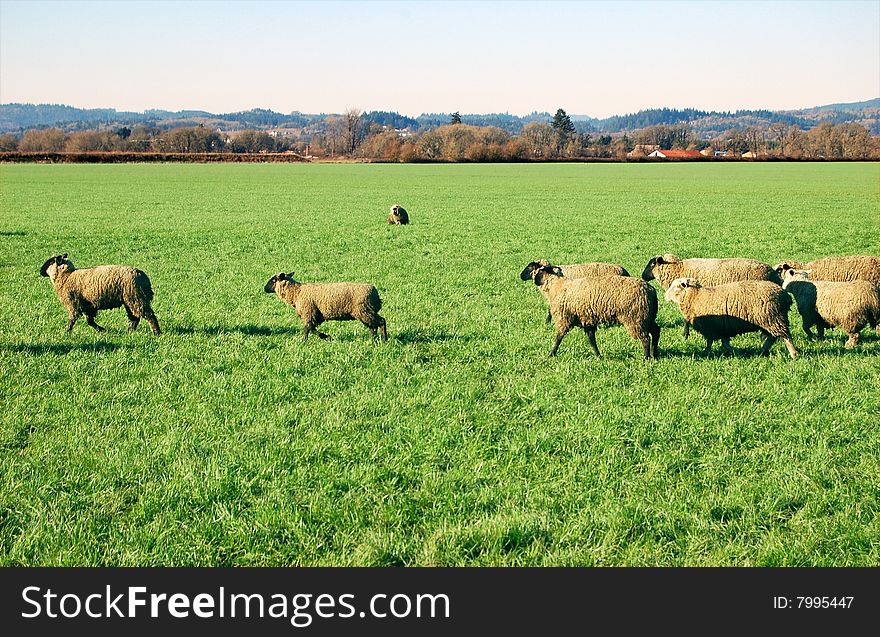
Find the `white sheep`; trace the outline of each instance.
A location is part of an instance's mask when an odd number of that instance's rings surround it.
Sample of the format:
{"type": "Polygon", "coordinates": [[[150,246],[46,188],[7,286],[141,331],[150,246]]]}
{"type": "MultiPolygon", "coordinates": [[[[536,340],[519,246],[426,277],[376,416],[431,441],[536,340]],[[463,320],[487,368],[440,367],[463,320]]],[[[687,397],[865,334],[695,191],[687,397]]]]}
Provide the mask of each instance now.
{"type": "Polygon", "coordinates": [[[706,339],[706,354],[710,354],[714,341],[720,339],[727,353],[735,353],[729,342],[730,337],[750,332],[762,332],[766,337],[760,354],[766,356],[774,342],[779,338],[783,339],[792,359],[796,358],[798,353],[791,339],[788,316],[792,301],[786,292],[778,285],[769,281],[741,281],[710,287],[703,287],[699,281],[689,278],[680,278],[672,281],[665,295],[665,299],[677,304],[685,320],[706,339]]]}
{"type": "Polygon", "coordinates": [[[658,306],[656,291],[648,284],[632,277],[615,275],[570,279],[563,277],[560,267],[544,266],[534,272],[533,279],[548,299],[557,334],[549,356],[555,355],[564,336],[574,327],[582,327],[587,335],[592,349],[596,356],[600,356],[595,337],[597,327],[601,325],[623,325],[633,339],[638,340],[643,344],[645,359],[660,357],[658,347],[661,329],[656,322],[658,306]]]}
{"type": "Polygon", "coordinates": [[[40,274],[50,279],[56,294],[68,313],[67,333],[71,331],[80,316],[85,315],[88,325],[101,332],[106,331],[95,322],[97,311],[125,307],[130,323],[129,330],[135,331],[142,317],[149,323],[154,334],[160,335],[159,324],[151,305],[153,292],[150,280],[143,271],[129,266],[117,265],[106,265],[85,269],[77,269],[66,253],[50,257],[42,266],[40,274]]]}
{"type": "Polygon", "coordinates": [[[369,330],[374,339],[379,329],[383,341],[387,341],[386,320],[378,314],[383,304],[374,285],[368,284],[344,282],[334,283],[301,283],[292,278],[293,273],[280,272],[272,277],[263,288],[266,293],[274,293],[283,301],[293,307],[305,324],[303,339],[304,343],[313,329],[322,340],[330,336],[317,330],[317,326],[325,321],[338,320],[360,320],[369,330]]]}
{"type": "Polygon", "coordinates": [[[874,283],[862,280],[843,282],[812,280],[812,274],[808,270],[786,269],[783,286],[794,298],[801,316],[804,330],[809,337],[813,337],[810,327],[816,326],[819,338],[824,338],[824,329],[838,327],[847,333],[849,337],[844,347],[853,348],[859,345],[860,331],[867,325],[876,328],[880,322],[880,286],[874,283]]]}

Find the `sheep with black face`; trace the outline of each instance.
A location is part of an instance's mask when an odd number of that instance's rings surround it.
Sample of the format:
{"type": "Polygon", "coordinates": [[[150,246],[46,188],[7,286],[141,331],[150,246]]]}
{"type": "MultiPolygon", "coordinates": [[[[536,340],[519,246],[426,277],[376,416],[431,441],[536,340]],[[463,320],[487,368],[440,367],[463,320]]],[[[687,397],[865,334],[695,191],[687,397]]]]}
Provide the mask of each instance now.
{"type": "Polygon", "coordinates": [[[544,266],[535,271],[532,279],[548,299],[557,334],[550,356],[554,356],[565,335],[574,327],[581,327],[586,333],[595,356],[601,356],[596,343],[596,331],[598,326],[623,325],[632,338],[642,343],[645,359],[659,357],[658,345],[660,336],[660,328],[656,322],[658,303],[655,289],[644,281],[628,276],[613,275],[571,279],[563,276],[560,267],[544,266]]]}
{"type": "Polygon", "coordinates": [[[345,282],[331,283],[302,283],[293,279],[293,273],[280,272],[272,277],[263,288],[266,293],[274,293],[283,301],[294,308],[304,324],[304,343],[313,330],[322,340],[330,337],[316,329],[322,322],[337,320],[358,320],[370,330],[371,335],[375,338],[378,330],[383,341],[387,341],[386,321],[378,312],[383,306],[376,287],[370,284],[345,282]]]}
{"type": "Polygon", "coordinates": [[[769,281],[741,281],[710,287],[703,287],[698,280],[690,278],[679,278],[671,282],[664,298],[678,305],[685,320],[706,339],[706,354],[710,354],[715,341],[720,339],[727,353],[735,353],[730,344],[730,337],[751,332],[761,332],[766,338],[760,354],[764,356],[768,355],[770,347],[779,337],[783,340],[792,359],[799,355],[791,339],[788,315],[792,302],[791,297],[778,285],[769,281]]]}
{"type": "Polygon", "coordinates": [[[84,269],[77,269],[66,253],[50,257],[41,268],[40,275],[49,278],[57,296],[68,312],[68,323],[66,331],[70,332],[79,318],[84,315],[88,325],[101,332],[106,331],[94,321],[98,311],[124,307],[130,321],[129,330],[134,331],[142,318],[148,322],[154,334],[160,334],[159,324],[152,308],[153,292],[151,282],[144,272],[131,266],[117,265],[105,265],[84,269]]]}
{"type": "Polygon", "coordinates": [[[390,210],[389,214],[387,218],[387,223],[390,225],[407,225],[409,222],[409,217],[407,212],[401,205],[393,205],[390,210]]]}
{"type": "MultiPolygon", "coordinates": [[[[736,258],[696,258],[682,259],[675,255],[668,253],[651,258],[642,273],[642,279],[646,281],[656,279],[665,291],[673,281],[680,278],[689,278],[698,280],[703,286],[715,286],[745,280],[766,280],[781,285],[782,281],[781,276],[768,264],[754,259],[736,258]]],[[[683,334],[688,339],[690,325],[686,321],[683,334]]]]}
{"type": "MultiPolygon", "coordinates": [[[[621,266],[615,264],[602,262],[593,262],[555,266],[545,259],[539,259],[529,263],[520,274],[521,280],[525,281],[532,280],[538,270],[548,267],[558,267],[562,276],[571,279],[610,275],[629,276],[627,270],[621,266]]],[[[544,322],[549,323],[552,318],[548,308],[548,313],[544,322]]]]}
{"type": "Polygon", "coordinates": [[[802,319],[803,328],[808,337],[813,338],[811,327],[816,326],[819,338],[824,338],[824,329],[836,327],[844,331],[849,337],[844,347],[853,348],[859,345],[861,331],[867,324],[876,329],[880,324],[880,285],[868,281],[860,280],[843,282],[835,281],[812,280],[812,272],[804,270],[787,269],[783,286],[794,298],[802,319]]]}

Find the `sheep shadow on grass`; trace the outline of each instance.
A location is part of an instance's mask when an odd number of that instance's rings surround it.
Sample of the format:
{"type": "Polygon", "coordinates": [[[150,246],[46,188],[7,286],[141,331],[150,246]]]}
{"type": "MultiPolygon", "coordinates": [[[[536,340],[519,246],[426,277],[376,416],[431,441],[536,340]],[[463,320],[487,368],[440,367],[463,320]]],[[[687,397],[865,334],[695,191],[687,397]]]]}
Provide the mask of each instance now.
{"type": "Polygon", "coordinates": [[[173,334],[189,335],[198,334],[209,336],[214,336],[224,334],[239,333],[252,336],[268,336],[288,334],[293,334],[297,332],[296,328],[286,327],[271,327],[259,325],[247,324],[243,325],[227,325],[197,326],[173,326],[166,328],[167,332],[173,334]]]}
{"type": "Polygon", "coordinates": [[[63,355],[76,351],[81,352],[91,352],[95,353],[112,352],[122,348],[128,347],[127,345],[104,341],[90,343],[25,343],[0,346],[0,349],[15,353],[22,353],[36,356],[48,354],[63,355]]]}
{"type": "Polygon", "coordinates": [[[412,344],[442,342],[467,342],[473,340],[473,336],[451,333],[444,331],[425,331],[414,329],[405,329],[389,336],[390,339],[403,344],[412,344]]]}

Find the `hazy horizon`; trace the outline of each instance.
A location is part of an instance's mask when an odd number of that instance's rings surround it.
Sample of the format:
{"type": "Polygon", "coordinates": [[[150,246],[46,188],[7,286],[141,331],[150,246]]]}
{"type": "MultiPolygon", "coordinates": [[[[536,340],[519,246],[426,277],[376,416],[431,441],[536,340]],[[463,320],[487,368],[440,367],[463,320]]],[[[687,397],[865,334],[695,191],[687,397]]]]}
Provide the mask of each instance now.
{"type": "Polygon", "coordinates": [[[434,112],[527,114],[564,108],[570,113],[600,118],[661,107],[725,111],[749,109],[792,110],[833,103],[857,102],[880,97],[880,2],[433,2],[417,3],[395,2],[28,2],[0,0],[0,103],[44,103],[142,112],[147,109],[232,112],[264,107],[278,112],[337,113],[349,108],[395,111],[410,116],[434,112]]]}

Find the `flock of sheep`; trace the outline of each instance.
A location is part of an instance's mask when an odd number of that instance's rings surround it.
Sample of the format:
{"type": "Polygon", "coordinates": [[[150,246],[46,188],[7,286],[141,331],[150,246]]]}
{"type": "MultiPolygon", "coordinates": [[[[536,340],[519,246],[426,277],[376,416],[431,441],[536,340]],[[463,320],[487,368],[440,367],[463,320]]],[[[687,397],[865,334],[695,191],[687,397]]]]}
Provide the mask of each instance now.
{"type": "Polygon", "coordinates": [[[554,356],[565,335],[574,327],[581,327],[587,334],[594,353],[600,355],[594,335],[599,325],[623,325],[632,337],[643,344],[645,358],[657,358],[660,329],[656,321],[658,306],[656,290],[646,282],[656,279],[666,291],[664,298],[678,305],[685,321],[685,339],[691,326],[706,339],[706,354],[711,353],[714,342],[720,340],[727,353],[733,353],[729,338],[749,332],[760,332],[766,337],[760,354],[766,355],[776,339],[782,339],[791,357],[796,358],[798,354],[791,337],[788,314],[794,296],[807,336],[813,338],[811,328],[815,325],[821,339],[826,328],[837,327],[848,333],[847,348],[859,345],[859,333],[867,324],[876,329],[880,320],[880,258],[871,256],[850,256],[828,257],[809,263],[789,261],[772,266],[756,260],[740,258],[712,259],[682,259],[669,253],[651,258],[639,279],[630,276],[624,268],[615,264],[595,263],[555,266],[544,260],[528,263],[519,278],[533,281],[548,300],[557,335],[550,354],[554,356]]]}
{"type": "MultiPolygon", "coordinates": [[[[600,355],[595,337],[598,326],[623,325],[633,339],[642,342],[645,359],[659,358],[658,292],[648,283],[655,279],[666,290],[664,299],[677,304],[685,320],[685,339],[691,326],[706,339],[706,354],[710,353],[717,339],[728,353],[733,353],[729,338],[749,332],[760,332],[766,337],[760,354],[767,355],[775,340],[782,339],[792,359],[798,355],[790,334],[788,315],[794,297],[807,337],[814,338],[810,328],[816,327],[820,339],[827,328],[838,327],[848,335],[847,348],[859,345],[860,331],[868,325],[876,329],[880,320],[880,258],[872,256],[832,256],[808,263],[786,261],[774,267],[759,261],[741,258],[709,259],[682,259],[669,253],[651,258],[639,279],[632,276],[621,266],[604,262],[556,266],[543,259],[528,263],[519,278],[534,281],[549,303],[548,323],[552,318],[557,334],[550,355],[555,355],[563,338],[573,327],[585,330],[594,354],[600,355]]],[[[153,290],[146,273],[130,266],[108,265],[78,270],[66,253],[48,258],[39,273],[49,278],[68,315],[68,333],[82,315],[93,329],[104,331],[95,321],[97,311],[125,307],[130,323],[129,330],[134,330],[143,318],[157,336],[161,330],[152,308],[153,290]]],[[[382,303],[375,285],[359,283],[300,283],[290,273],[279,272],[263,288],[294,308],[304,324],[304,342],[313,331],[322,340],[330,337],[316,328],[327,320],[357,320],[387,341],[386,321],[379,313],[382,303]]],[[[387,224],[402,225],[409,223],[408,213],[396,204],[388,215],[387,224]]]]}

